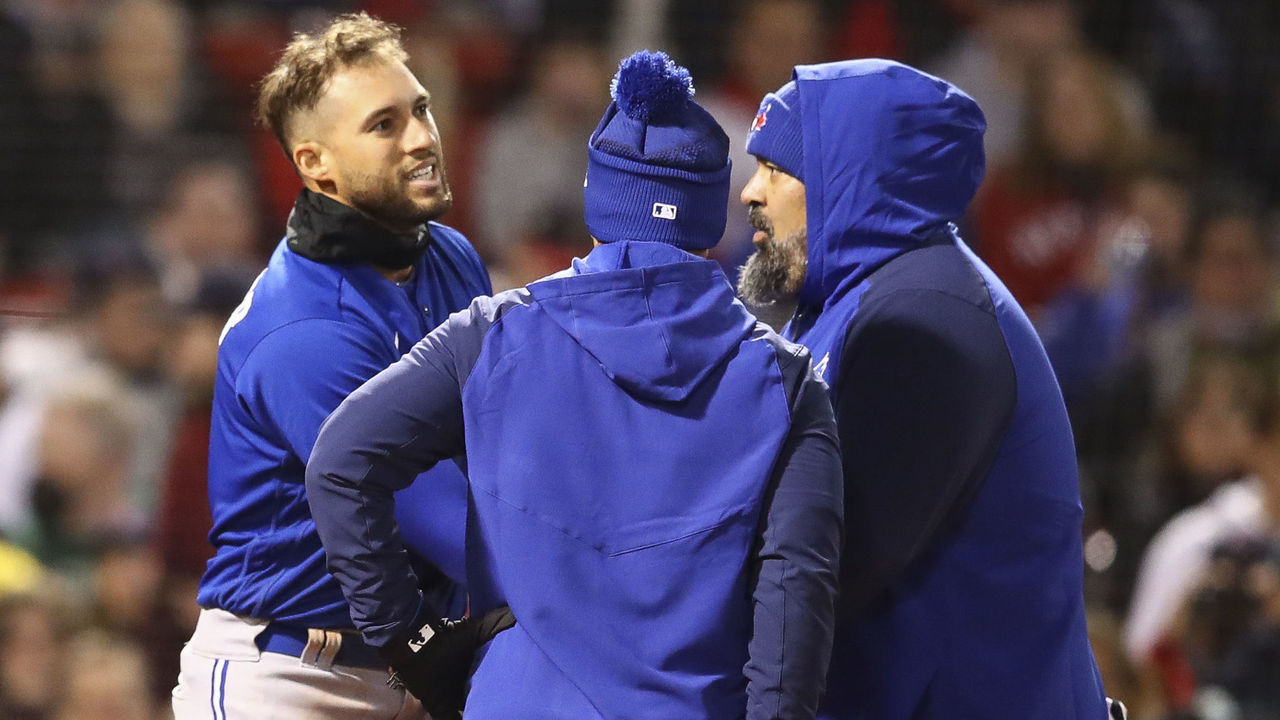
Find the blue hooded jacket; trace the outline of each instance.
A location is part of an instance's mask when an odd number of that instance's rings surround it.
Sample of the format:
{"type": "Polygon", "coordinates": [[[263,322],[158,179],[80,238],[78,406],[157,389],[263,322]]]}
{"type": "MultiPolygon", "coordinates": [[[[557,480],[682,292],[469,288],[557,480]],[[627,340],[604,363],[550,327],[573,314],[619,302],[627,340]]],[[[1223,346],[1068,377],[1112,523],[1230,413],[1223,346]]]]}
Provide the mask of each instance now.
{"type": "Polygon", "coordinates": [[[888,60],[857,60],[796,68],[808,221],[808,268],[797,312],[783,334],[809,347],[831,389],[845,462],[846,535],[836,640],[821,717],[843,720],[1017,719],[1098,720],[1106,716],[1105,699],[1086,634],[1082,587],[1081,509],[1072,434],[1056,380],[1029,320],[998,278],[958,238],[953,223],[963,215],[982,178],[984,117],[973,99],[944,81],[888,60]]]}
{"type": "Polygon", "coordinates": [[[808,354],[760,325],[735,298],[718,265],[662,243],[624,241],[600,246],[569,270],[521,289],[478,300],[347,399],[323,426],[307,472],[308,497],[333,570],[351,601],[353,618],[374,646],[401,641],[425,613],[395,535],[390,498],[422,469],[465,446],[470,491],[465,547],[473,613],[507,603],[518,623],[488,644],[471,681],[468,719],[735,718],[814,717],[830,648],[840,530],[840,475],[833,419],[824,386],[811,375],[808,354]]]}

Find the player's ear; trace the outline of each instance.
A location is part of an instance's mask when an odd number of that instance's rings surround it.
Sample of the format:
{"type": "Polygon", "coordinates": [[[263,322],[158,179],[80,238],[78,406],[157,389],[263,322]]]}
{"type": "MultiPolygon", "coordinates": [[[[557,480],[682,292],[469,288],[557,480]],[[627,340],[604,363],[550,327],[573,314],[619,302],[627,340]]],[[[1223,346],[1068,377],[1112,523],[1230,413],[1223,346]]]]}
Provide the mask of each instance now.
{"type": "Polygon", "coordinates": [[[317,183],[331,182],[333,179],[329,153],[322,145],[314,141],[305,141],[295,145],[292,150],[292,159],[299,172],[305,179],[309,179],[317,183]]]}

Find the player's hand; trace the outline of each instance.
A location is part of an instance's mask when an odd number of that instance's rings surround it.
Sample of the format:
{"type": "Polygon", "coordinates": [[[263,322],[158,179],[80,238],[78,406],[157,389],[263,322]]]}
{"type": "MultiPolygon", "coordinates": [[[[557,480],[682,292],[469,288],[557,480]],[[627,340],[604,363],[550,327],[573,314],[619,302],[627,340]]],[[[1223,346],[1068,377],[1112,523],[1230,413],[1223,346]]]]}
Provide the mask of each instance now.
{"type": "Polygon", "coordinates": [[[397,682],[418,698],[434,720],[454,720],[460,717],[465,701],[467,683],[477,650],[499,633],[513,626],[516,621],[507,606],[488,612],[484,617],[449,621],[435,627],[425,625],[409,640],[384,647],[382,652],[393,670],[392,682],[397,682]]]}

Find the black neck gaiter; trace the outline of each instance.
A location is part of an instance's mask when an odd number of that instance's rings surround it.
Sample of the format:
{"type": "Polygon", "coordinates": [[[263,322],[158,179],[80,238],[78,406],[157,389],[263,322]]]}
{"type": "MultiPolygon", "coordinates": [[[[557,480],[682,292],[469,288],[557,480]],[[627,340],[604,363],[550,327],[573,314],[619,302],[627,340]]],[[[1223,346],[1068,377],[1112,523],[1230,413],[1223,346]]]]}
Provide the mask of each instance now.
{"type": "Polygon", "coordinates": [[[308,259],[327,264],[361,263],[396,269],[415,265],[431,242],[427,225],[421,225],[414,234],[396,234],[380,225],[364,213],[328,197],[304,188],[299,194],[288,221],[286,238],[290,249],[308,259]]]}

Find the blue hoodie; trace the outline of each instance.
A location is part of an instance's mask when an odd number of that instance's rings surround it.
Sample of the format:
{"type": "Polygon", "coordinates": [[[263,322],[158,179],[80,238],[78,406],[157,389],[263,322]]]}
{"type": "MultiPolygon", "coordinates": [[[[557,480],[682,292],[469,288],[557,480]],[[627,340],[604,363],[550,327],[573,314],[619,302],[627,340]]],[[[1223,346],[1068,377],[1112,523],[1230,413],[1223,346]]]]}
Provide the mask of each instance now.
{"type": "Polygon", "coordinates": [[[401,642],[431,610],[424,608],[396,537],[390,498],[422,469],[465,448],[470,491],[465,548],[473,612],[509,604],[518,624],[489,643],[473,677],[466,717],[474,719],[735,718],[814,718],[830,649],[840,537],[841,483],[834,425],[825,389],[811,374],[808,354],[758,323],[735,298],[718,265],[662,243],[624,241],[600,246],[568,270],[519,290],[477,300],[346,400],[323,426],[307,471],[308,496],[333,571],[351,602],[353,619],[372,645],[401,642]]]}
{"type": "Polygon", "coordinates": [[[1106,716],[1105,698],[1087,638],[1082,591],[1081,509],[1072,435],[1059,389],[1038,336],[1004,285],[958,238],[953,224],[965,211],[984,174],[984,118],[975,102],[947,82],[891,61],[860,60],[796,67],[808,222],[808,268],[796,315],[783,334],[809,347],[831,389],[845,462],[846,541],[841,574],[842,595],[827,693],[820,716],[845,720],[1016,719],[1099,720],[1106,716]]]}

